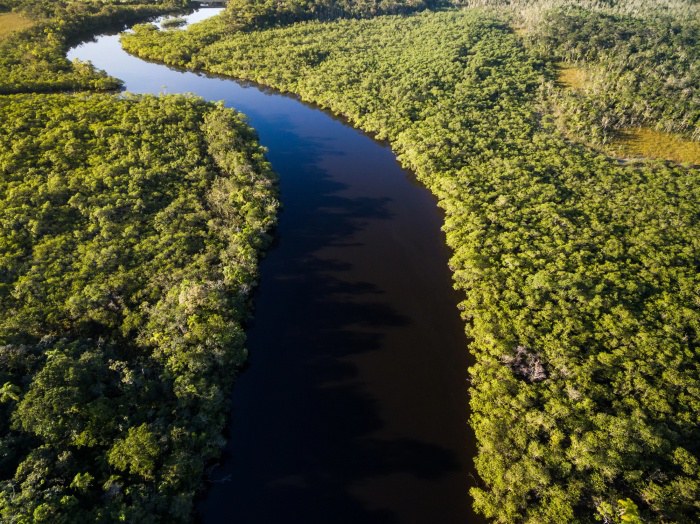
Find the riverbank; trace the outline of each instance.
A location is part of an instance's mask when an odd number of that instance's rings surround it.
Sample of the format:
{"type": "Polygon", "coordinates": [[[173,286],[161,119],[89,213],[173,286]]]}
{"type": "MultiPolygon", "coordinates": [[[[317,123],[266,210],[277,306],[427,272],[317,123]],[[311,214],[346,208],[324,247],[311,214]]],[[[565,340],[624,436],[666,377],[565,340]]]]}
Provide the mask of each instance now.
{"type": "Polygon", "coordinates": [[[434,199],[398,166],[390,150],[326,114],[289,97],[233,81],[176,71],[124,54],[116,37],[104,37],[73,50],[69,56],[85,59],[123,79],[128,90],[137,92],[188,91],[212,100],[221,99],[245,113],[266,147],[273,168],[280,176],[280,193],[284,206],[277,229],[278,241],[261,266],[261,283],[255,298],[255,318],[247,331],[251,365],[237,379],[224,462],[212,470],[200,511],[204,521],[239,518],[248,522],[325,522],[330,514],[337,522],[474,522],[466,492],[470,483],[472,439],[467,430],[466,343],[447,266],[448,255],[440,229],[443,219],[434,199]]]}
{"type": "Polygon", "coordinates": [[[58,18],[38,21],[38,32],[3,41],[15,49],[4,55],[5,83],[28,93],[0,96],[0,266],[0,517],[1,521],[64,522],[189,522],[205,466],[219,456],[231,384],[247,355],[242,327],[250,309],[249,295],[256,283],[259,252],[267,246],[277,207],[275,181],[254,133],[239,113],[191,96],[147,96],[98,94],[93,91],[121,84],[85,63],[69,63],[63,55],[69,39],[96,26],[122,29],[124,20],[142,19],[168,10],[156,6],[116,8],[73,5],[75,17],[67,26],[58,18]],[[81,93],[36,93],[79,88],[81,93]]]}
{"type": "Polygon", "coordinates": [[[38,1],[24,4],[14,12],[2,16],[20,18],[32,22],[21,30],[14,31],[0,39],[0,94],[27,93],[46,93],[84,91],[113,91],[121,87],[118,80],[107,76],[85,63],[76,63],[66,60],[65,54],[69,47],[98,32],[110,30],[121,31],[129,24],[148,20],[166,13],[182,12],[186,10],[172,5],[157,5],[146,1],[142,4],[135,3],[128,5],[106,5],[95,3],[72,2],[68,4],[38,1]]]}
{"type": "Polygon", "coordinates": [[[513,33],[507,20],[493,11],[456,11],[327,23],[311,22],[260,31],[230,32],[221,20],[181,32],[161,33],[144,28],[122,39],[126,48],[142,56],[180,66],[254,80],[295,94],[345,116],[356,126],[388,139],[399,157],[437,195],[446,213],[444,229],[454,254],[450,262],[456,285],[466,296],[460,304],[477,362],[471,369],[472,422],[478,441],[477,470],[485,485],[472,489],[478,511],[498,521],[528,520],[536,521],[604,518],[637,506],[645,519],[693,516],[695,500],[692,489],[679,500],[674,485],[697,486],[700,480],[689,473],[697,438],[694,397],[697,335],[698,310],[693,305],[697,282],[698,170],[658,161],[629,166],[564,139],[543,111],[547,80],[555,77],[554,71],[513,33]],[[651,480],[657,467],[664,470],[664,480],[651,480]]]}

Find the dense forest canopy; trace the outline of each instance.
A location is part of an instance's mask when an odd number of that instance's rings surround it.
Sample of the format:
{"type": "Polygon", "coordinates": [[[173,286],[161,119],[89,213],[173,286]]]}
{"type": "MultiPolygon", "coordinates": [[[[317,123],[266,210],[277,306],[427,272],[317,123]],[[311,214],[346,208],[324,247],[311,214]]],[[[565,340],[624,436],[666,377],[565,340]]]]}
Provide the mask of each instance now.
{"type": "Polygon", "coordinates": [[[0,0],[0,11],[17,11],[29,14],[35,18],[47,19],[59,17],[67,13],[92,13],[121,7],[125,8],[142,7],[146,5],[170,8],[188,8],[189,2],[182,0],[0,0]]]}
{"type": "Polygon", "coordinates": [[[248,296],[257,276],[257,252],[264,246],[276,209],[273,178],[253,132],[238,113],[196,99],[179,96],[118,98],[107,95],[18,95],[0,98],[0,305],[0,520],[7,522],[186,522],[206,461],[218,455],[226,412],[226,393],[245,354],[241,322],[245,319],[248,296]]]}
{"type": "Polygon", "coordinates": [[[588,79],[582,89],[566,93],[558,98],[557,103],[563,110],[565,126],[593,142],[605,142],[621,129],[643,125],[683,134],[695,140],[700,140],[700,25],[700,8],[689,20],[653,11],[642,17],[570,8],[553,10],[528,23],[527,41],[542,54],[574,64],[585,69],[588,79]]]}
{"type": "Polygon", "coordinates": [[[696,141],[700,140],[700,6],[697,0],[455,0],[453,4],[471,7],[501,8],[518,29],[526,44],[539,54],[542,59],[552,61],[560,60],[580,68],[586,73],[586,83],[577,92],[552,90],[549,109],[558,115],[558,124],[567,134],[592,145],[602,145],[612,141],[623,129],[645,126],[665,131],[679,133],[696,141]]]}
{"type": "MultiPolygon", "coordinates": [[[[628,166],[563,138],[549,116],[555,57],[547,57],[512,31],[513,12],[467,10],[327,23],[307,22],[263,31],[231,32],[226,17],[199,24],[186,31],[160,32],[147,25],[121,38],[126,49],[143,57],[259,82],[300,96],[345,116],[355,125],[390,141],[400,159],[437,195],[447,215],[444,228],[454,253],[451,263],[456,285],[466,296],[461,305],[476,362],[471,369],[472,422],[478,441],[477,469],[482,483],[472,490],[477,510],[498,522],[564,522],[617,521],[690,522],[700,520],[700,402],[699,307],[700,171],[660,161],[628,166]]],[[[657,46],[663,61],[679,71],[697,61],[697,41],[687,46],[670,34],[668,52],[657,46]],[[686,63],[673,64],[672,55],[682,48],[690,55],[686,63]]],[[[646,119],[675,119],[674,106],[695,115],[696,92],[686,99],[662,102],[646,119]]],[[[586,44],[584,26],[580,37],[559,35],[559,52],[586,44]]],[[[630,50],[607,48],[612,61],[630,50]]],[[[591,50],[590,61],[606,60],[600,52],[591,50]]],[[[631,20],[630,31],[642,31],[642,25],[631,20]]],[[[638,67],[649,67],[642,51],[638,67]]],[[[581,16],[578,10],[562,16],[581,16]]]]}
{"type": "Polygon", "coordinates": [[[384,14],[397,14],[436,8],[448,5],[447,0],[290,0],[283,2],[272,0],[228,0],[227,7],[224,17],[228,26],[240,30],[260,29],[266,27],[285,25],[296,22],[308,20],[331,20],[341,18],[367,18],[384,14]]]}
{"type": "MultiPolygon", "coordinates": [[[[629,126],[647,126],[699,140],[699,6],[696,0],[460,0],[466,11],[410,13],[445,6],[433,0],[307,0],[303,1],[231,0],[224,15],[180,32],[143,25],[122,39],[127,50],[174,65],[249,79],[293,93],[349,118],[353,124],[390,141],[398,156],[441,199],[455,285],[465,293],[461,308],[476,361],[471,370],[472,424],[477,435],[479,485],[471,491],[478,511],[498,522],[691,522],[700,520],[700,404],[699,305],[700,170],[665,162],[623,164],[578,144],[601,145],[629,126]],[[578,89],[563,89],[555,83],[559,61],[582,69],[587,81],[578,89]]],[[[181,1],[0,0],[0,10],[23,14],[35,25],[0,39],[0,369],[0,519],[22,522],[187,521],[205,463],[219,453],[227,391],[245,354],[242,326],[257,264],[276,210],[273,178],[252,131],[238,114],[190,97],[121,97],[93,94],[43,95],[38,92],[114,90],[120,82],[63,56],[69,44],[90,32],[186,7],[181,1]]]]}
{"type": "Polygon", "coordinates": [[[0,0],[0,8],[11,9],[34,20],[34,26],[14,33],[0,40],[0,94],[38,92],[55,92],[85,90],[111,91],[121,87],[120,81],[94,69],[90,64],[68,61],[65,55],[70,45],[101,30],[113,29],[120,30],[127,24],[183,9],[176,1],[147,1],[106,2],[95,0],[0,0]]]}
{"type": "Polygon", "coordinates": [[[188,522],[205,465],[220,453],[229,387],[246,355],[242,327],[248,311],[248,296],[256,278],[258,253],[265,245],[276,211],[274,180],[254,133],[238,113],[189,97],[141,97],[88,94],[36,94],[41,92],[113,90],[121,83],[86,64],[65,60],[67,46],[90,33],[181,9],[180,2],[4,1],[1,7],[26,26],[0,38],[0,116],[0,489],[0,519],[4,522],[188,522]]]}

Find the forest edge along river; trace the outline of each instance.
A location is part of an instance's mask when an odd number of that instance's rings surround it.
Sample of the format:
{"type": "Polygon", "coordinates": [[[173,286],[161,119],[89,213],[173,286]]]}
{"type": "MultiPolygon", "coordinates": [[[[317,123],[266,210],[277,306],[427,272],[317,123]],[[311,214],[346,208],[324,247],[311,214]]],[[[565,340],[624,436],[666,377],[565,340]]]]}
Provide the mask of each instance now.
{"type": "MultiPolygon", "coordinates": [[[[256,130],[279,180],[282,205],[275,242],[261,263],[260,282],[254,296],[254,318],[247,327],[249,364],[235,381],[225,454],[208,475],[206,490],[196,508],[200,522],[285,523],[460,523],[481,521],[472,514],[468,490],[473,483],[473,438],[468,428],[467,342],[448,268],[449,253],[440,228],[444,219],[433,196],[400,167],[390,149],[321,110],[284,95],[246,83],[175,70],[130,56],[120,48],[118,35],[104,35],[71,49],[67,57],[87,61],[121,80],[131,93],[191,93],[242,111],[256,130]]],[[[218,13],[216,9],[203,9],[187,17],[190,23],[218,13]]]]}

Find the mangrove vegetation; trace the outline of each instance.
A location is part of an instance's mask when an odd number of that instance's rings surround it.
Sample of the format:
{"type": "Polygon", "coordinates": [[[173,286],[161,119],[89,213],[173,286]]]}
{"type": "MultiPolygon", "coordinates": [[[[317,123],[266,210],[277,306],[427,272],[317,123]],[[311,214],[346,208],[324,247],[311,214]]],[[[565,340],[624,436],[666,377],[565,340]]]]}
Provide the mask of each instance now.
{"type": "Polygon", "coordinates": [[[139,522],[188,522],[206,463],[220,455],[230,387],[246,355],[243,325],[249,313],[249,295],[257,280],[257,260],[276,218],[276,182],[254,132],[239,113],[189,96],[140,97],[93,92],[118,88],[120,82],[84,63],[66,61],[67,45],[86,34],[182,8],[174,3],[5,0],[0,21],[14,24],[0,35],[0,207],[0,521],[18,523],[139,522]]]}
{"type": "MultiPolygon", "coordinates": [[[[463,0],[293,1],[231,0],[223,15],[182,30],[179,17],[158,28],[148,22],[121,36],[124,49],[148,60],[258,82],[315,103],[390,144],[400,160],[438,197],[452,258],[450,262],[474,361],[470,371],[471,424],[477,437],[477,484],[470,490],[477,512],[498,523],[629,522],[683,523],[700,521],[700,158],[700,8],[695,0],[463,0]],[[658,133],[673,133],[677,161],[614,158],[646,154],[618,147],[624,137],[643,136],[659,143],[658,133]]],[[[268,243],[277,208],[275,178],[254,133],[241,114],[190,96],[137,96],[116,94],[122,83],[88,64],[65,59],[67,47],[96,32],[165,14],[179,15],[189,6],[182,1],[0,0],[0,419],[0,520],[10,522],[188,522],[206,465],[221,453],[229,390],[246,356],[244,329],[260,253],[268,243]]]]}
{"type": "Polygon", "coordinates": [[[188,519],[205,463],[218,455],[226,416],[227,393],[246,354],[241,324],[246,318],[249,294],[256,281],[258,251],[264,246],[276,212],[273,178],[253,132],[238,113],[186,96],[116,98],[109,95],[15,95],[0,98],[0,199],[0,261],[0,309],[0,383],[3,395],[0,399],[0,517],[7,522],[180,522],[188,519]]]}
{"type": "Polygon", "coordinates": [[[96,0],[1,0],[0,5],[0,22],[8,26],[0,31],[0,94],[36,92],[52,92],[86,90],[112,91],[121,87],[120,81],[94,69],[89,63],[71,62],[65,56],[69,46],[89,37],[98,31],[123,29],[126,24],[182,9],[175,1],[149,1],[103,2],[96,0]]]}
{"type": "Polygon", "coordinates": [[[472,422],[479,443],[476,465],[481,481],[471,491],[477,511],[498,522],[692,522],[700,519],[700,412],[699,305],[700,173],[696,167],[660,161],[624,164],[582,144],[605,140],[608,134],[631,125],[647,125],[698,138],[697,18],[676,16],[674,11],[639,13],[622,9],[570,8],[539,6],[539,25],[528,30],[512,10],[466,9],[359,20],[309,21],[265,29],[231,30],[229,15],[178,31],[161,32],[147,24],[121,37],[125,48],[136,55],[168,64],[250,80],[292,93],[348,118],[352,124],[390,142],[399,158],[437,196],[446,213],[445,225],[455,285],[465,296],[460,306],[476,362],[470,370],[472,422]],[[563,60],[591,69],[595,90],[580,93],[557,86],[557,64],[563,60]]]}

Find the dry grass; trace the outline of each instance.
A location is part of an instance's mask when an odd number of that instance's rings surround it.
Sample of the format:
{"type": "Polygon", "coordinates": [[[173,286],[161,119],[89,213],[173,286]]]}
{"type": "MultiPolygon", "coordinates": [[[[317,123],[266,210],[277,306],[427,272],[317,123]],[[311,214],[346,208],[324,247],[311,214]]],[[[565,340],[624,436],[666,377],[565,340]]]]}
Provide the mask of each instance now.
{"type": "Polygon", "coordinates": [[[22,15],[15,13],[2,13],[0,16],[0,39],[3,39],[12,33],[21,30],[26,29],[34,25],[34,21],[22,15]]]}
{"type": "Polygon", "coordinates": [[[587,79],[586,71],[582,68],[563,63],[559,63],[558,66],[558,83],[563,87],[571,89],[581,89],[586,85],[587,79]]]}
{"type": "Polygon", "coordinates": [[[513,31],[519,38],[524,39],[529,33],[529,32],[528,28],[523,25],[513,25],[512,28],[513,31]]]}
{"type": "Polygon", "coordinates": [[[625,131],[610,146],[615,155],[627,158],[636,158],[641,157],[671,160],[676,162],[700,165],[700,142],[689,140],[680,136],[647,128],[638,128],[625,131]]]}

